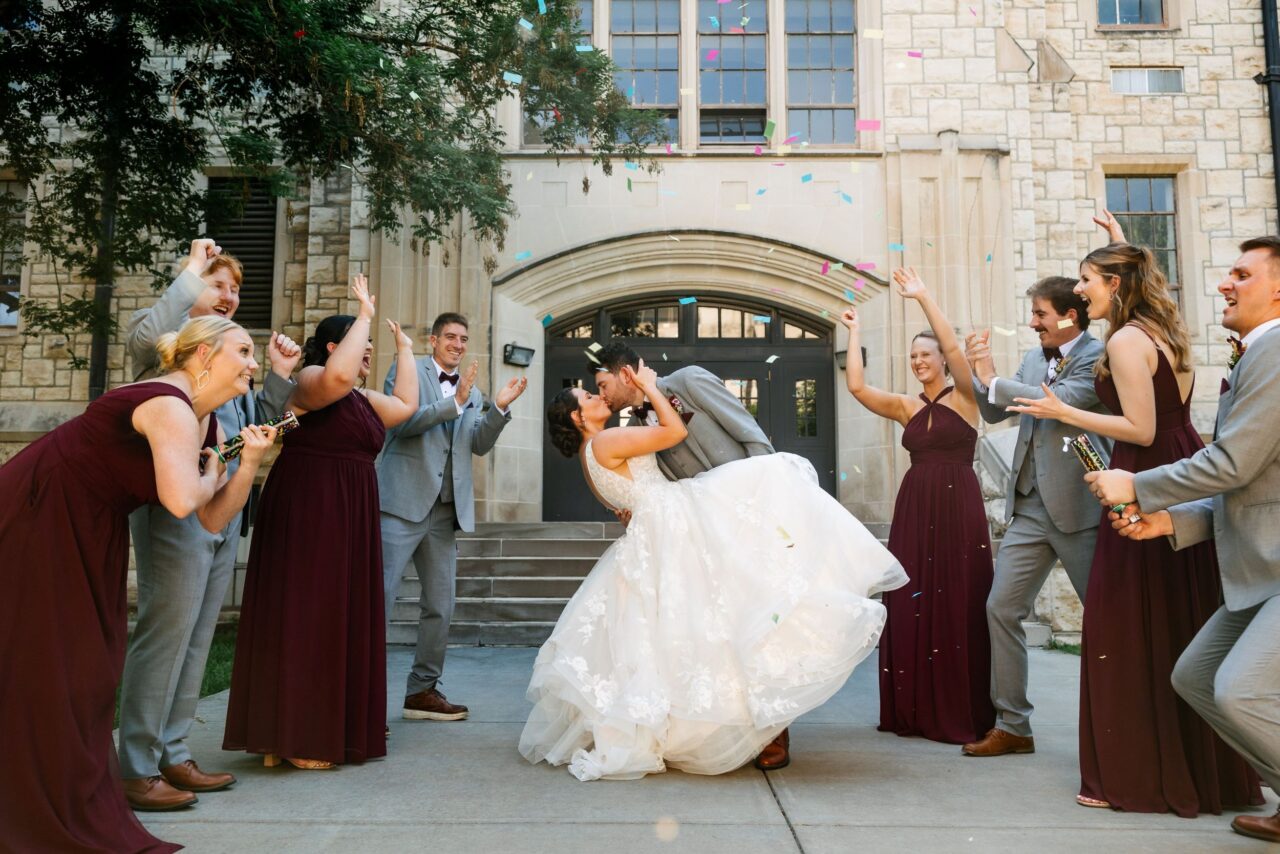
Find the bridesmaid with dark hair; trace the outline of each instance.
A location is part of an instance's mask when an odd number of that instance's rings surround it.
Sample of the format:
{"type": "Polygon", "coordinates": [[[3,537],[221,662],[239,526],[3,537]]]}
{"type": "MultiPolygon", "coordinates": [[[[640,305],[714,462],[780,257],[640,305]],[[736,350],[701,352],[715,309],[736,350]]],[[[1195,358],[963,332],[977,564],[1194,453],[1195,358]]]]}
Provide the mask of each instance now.
{"type": "Polygon", "coordinates": [[[155,839],[137,820],[125,798],[112,737],[115,691],[123,668],[127,635],[126,603],[130,511],[155,502],[179,518],[195,514],[206,531],[219,532],[242,508],[259,465],[275,434],[274,428],[246,427],[238,471],[230,478],[209,449],[223,438],[213,411],[230,399],[247,393],[256,366],[253,340],[240,326],[224,318],[209,315],[191,320],[158,340],[162,377],[113,389],[89,404],[85,412],[40,438],[0,468],[0,606],[0,727],[6,750],[0,774],[0,851],[22,852],[170,852],[182,847],[155,839]]]}
{"type": "Polygon", "coordinates": [[[249,558],[223,748],[263,754],[268,768],[284,760],[301,769],[319,770],[385,756],[385,648],[378,490],[374,462],[382,447],[386,428],[407,420],[415,412],[419,395],[411,341],[393,320],[387,323],[396,341],[398,372],[392,396],[362,388],[372,365],[371,325],[376,305],[361,274],[351,288],[361,307],[358,316],[336,315],[323,319],[304,345],[304,363],[288,407],[299,415],[300,429],[288,435],[264,487],[249,558]]]}
{"type": "Polygon", "coordinates": [[[867,410],[904,426],[902,442],[913,461],[897,494],[888,547],[910,576],[908,585],[883,594],[889,618],[880,641],[880,730],[960,745],[978,739],[994,725],[995,712],[990,699],[990,645],[985,608],[994,577],[988,523],[974,466],[978,413],[968,364],[955,332],[912,267],[894,271],[893,278],[902,297],[918,301],[933,331],[919,333],[912,341],[909,366],[924,390],[918,397],[887,392],[866,384],[859,354],[860,326],[856,310],[849,308],[841,317],[850,332],[846,376],[848,389],[867,410]],[[955,377],[954,386],[947,383],[948,374],[955,377]]]}
{"type": "MultiPolygon", "coordinates": [[[[1121,538],[1103,510],[1084,605],[1080,702],[1079,750],[1082,782],[1077,801],[1082,806],[1141,812],[1173,812],[1182,817],[1263,803],[1257,776],[1172,689],[1173,663],[1222,601],[1220,576],[1212,540],[1175,552],[1164,537],[1143,542],[1121,538]]],[[[1057,420],[1116,440],[1109,467],[1137,473],[1188,457],[1204,447],[1190,417],[1194,379],[1190,335],[1151,251],[1128,243],[1110,212],[1096,220],[1115,241],[1086,255],[1075,292],[1087,301],[1089,318],[1109,322],[1105,353],[1095,366],[1097,396],[1114,415],[1083,411],[1065,404],[1046,386],[1043,400],[1015,399],[1014,411],[1057,420]]]]}

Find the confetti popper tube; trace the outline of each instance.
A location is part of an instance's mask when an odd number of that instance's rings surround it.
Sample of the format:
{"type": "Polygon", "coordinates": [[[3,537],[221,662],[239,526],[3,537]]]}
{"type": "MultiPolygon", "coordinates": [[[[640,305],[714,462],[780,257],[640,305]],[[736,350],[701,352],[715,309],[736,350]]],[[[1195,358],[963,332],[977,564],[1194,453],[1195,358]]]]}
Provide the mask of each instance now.
{"type": "MultiPolygon", "coordinates": [[[[214,449],[220,462],[225,463],[239,456],[243,448],[244,441],[241,436],[237,435],[228,440],[222,445],[214,449]]],[[[296,416],[292,411],[287,411],[283,415],[265,422],[262,427],[277,427],[277,438],[300,426],[296,416]]]]}
{"type": "MultiPolygon", "coordinates": [[[[1086,470],[1090,472],[1097,472],[1106,470],[1106,465],[1090,439],[1086,434],[1081,434],[1069,441],[1069,446],[1086,470]]],[[[1127,504],[1117,504],[1112,507],[1113,512],[1122,513],[1127,504]]]]}

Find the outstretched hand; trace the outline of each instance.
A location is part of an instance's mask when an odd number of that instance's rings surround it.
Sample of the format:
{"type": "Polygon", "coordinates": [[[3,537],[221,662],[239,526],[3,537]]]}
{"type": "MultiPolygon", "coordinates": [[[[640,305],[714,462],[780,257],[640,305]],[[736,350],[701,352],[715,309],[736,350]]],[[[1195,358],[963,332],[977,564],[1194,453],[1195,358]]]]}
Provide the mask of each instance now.
{"type": "Polygon", "coordinates": [[[1104,207],[1101,216],[1096,215],[1091,218],[1096,224],[1107,232],[1112,243],[1123,243],[1127,242],[1123,229],[1113,214],[1104,207]]]}
{"type": "Polygon", "coordinates": [[[1046,419],[1063,420],[1072,408],[1065,404],[1054,393],[1048,384],[1041,383],[1041,387],[1045,395],[1045,398],[1038,399],[1017,397],[1013,398],[1015,405],[1006,407],[1006,411],[1014,413],[1029,414],[1039,419],[1046,419]]]}
{"type": "Polygon", "coordinates": [[[360,302],[359,316],[364,319],[370,320],[376,315],[375,298],[369,293],[367,277],[362,274],[357,274],[353,279],[351,288],[353,297],[360,302]]]}
{"type": "Polygon", "coordinates": [[[921,300],[928,296],[927,288],[913,267],[896,268],[892,275],[893,281],[897,285],[899,295],[909,299],[921,300]]]}
{"type": "Polygon", "coordinates": [[[495,403],[500,410],[506,410],[527,388],[528,380],[526,376],[522,376],[510,379],[505,385],[495,396],[495,403]]]}
{"type": "Polygon", "coordinates": [[[393,320],[387,319],[386,321],[395,341],[397,351],[407,349],[412,351],[413,344],[412,340],[408,334],[404,332],[400,324],[393,320]]]}
{"type": "Polygon", "coordinates": [[[859,334],[860,330],[860,320],[856,308],[851,306],[843,311],[840,317],[841,322],[846,326],[851,335],[859,334]]]}

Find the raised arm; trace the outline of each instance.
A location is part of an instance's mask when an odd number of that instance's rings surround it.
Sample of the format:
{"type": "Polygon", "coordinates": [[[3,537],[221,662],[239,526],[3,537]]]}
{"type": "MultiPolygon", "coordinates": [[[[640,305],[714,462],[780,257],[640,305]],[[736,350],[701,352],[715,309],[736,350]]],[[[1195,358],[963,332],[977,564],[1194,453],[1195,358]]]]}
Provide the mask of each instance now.
{"type": "Polygon", "coordinates": [[[366,392],[366,396],[375,412],[388,429],[406,421],[416,413],[419,396],[419,382],[410,338],[395,321],[388,319],[387,323],[396,343],[395,380],[389,395],[370,390],[366,392]]]}
{"type": "Polygon", "coordinates": [[[290,401],[290,407],[301,412],[318,410],[335,402],[350,392],[359,381],[360,370],[368,344],[372,319],[375,313],[374,299],[368,292],[367,279],[362,275],[356,275],[352,287],[353,296],[360,302],[360,311],[355,321],[323,365],[313,365],[305,368],[297,375],[297,387],[290,401]]]}
{"type": "Polygon", "coordinates": [[[282,415],[295,388],[292,378],[293,371],[301,357],[300,347],[287,336],[273,332],[267,348],[269,370],[266,372],[263,389],[255,393],[255,404],[259,418],[265,421],[282,415]]]}
{"type": "Polygon", "coordinates": [[[957,393],[970,418],[976,417],[977,409],[969,362],[952,326],[912,266],[895,270],[892,276],[902,296],[916,300],[921,307],[938,342],[941,353],[953,378],[957,393]]]}
{"type": "Polygon", "coordinates": [[[905,426],[913,414],[913,400],[908,396],[884,391],[869,385],[865,381],[865,371],[861,356],[860,333],[860,319],[856,310],[851,307],[842,312],[841,321],[849,331],[849,336],[845,370],[847,389],[863,406],[876,415],[893,420],[905,426]]]}
{"type": "Polygon", "coordinates": [[[135,378],[157,367],[159,359],[155,348],[159,337],[167,332],[178,330],[207,285],[201,277],[209,262],[220,251],[212,239],[197,239],[192,242],[190,253],[180,273],[154,305],[134,312],[129,324],[126,342],[132,361],[135,378]]]}
{"type": "Polygon", "coordinates": [[[1103,414],[1068,405],[1046,385],[1042,386],[1042,398],[1016,397],[1009,411],[1057,420],[1083,430],[1141,446],[1149,446],[1154,440],[1156,428],[1154,373],[1158,356],[1156,345],[1139,328],[1128,326],[1114,332],[1106,345],[1113,377],[1121,404],[1121,413],[1117,415],[1103,414]]]}
{"type": "Polygon", "coordinates": [[[654,426],[612,428],[600,432],[592,442],[592,449],[598,461],[607,468],[614,469],[630,458],[658,452],[675,446],[686,438],[687,430],[683,420],[663,394],[658,390],[656,373],[641,360],[637,371],[625,365],[621,371],[622,379],[633,383],[644,392],[658,418],[658,424],[654,426]]]}

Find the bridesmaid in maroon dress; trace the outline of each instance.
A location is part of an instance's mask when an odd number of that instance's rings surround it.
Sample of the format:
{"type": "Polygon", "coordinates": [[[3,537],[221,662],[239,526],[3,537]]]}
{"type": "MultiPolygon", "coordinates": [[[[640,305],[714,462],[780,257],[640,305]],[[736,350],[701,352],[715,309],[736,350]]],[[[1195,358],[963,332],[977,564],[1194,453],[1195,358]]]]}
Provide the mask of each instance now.
{"type": "Polygon", "coordinates": [[[386,755],[386,675],[379,503],[374,461],[382,446],[386,428],[408,419],[416,410],[418,391],[411,341],[394,322],[387,321],[397,344],[397,380],[391,396],[355,387],[369,374],[372,352],[370,330],[375,307],[364,277],[357,275],[352,291],[361,304],[360,316],[336,315],[323,319],[304,347],[304,364],[288,407],[299,415],[300,429],[288,435],[264,487],[248,564],[223,748],[265,754],[265,765],[278,765],[283,758],[297,768],[317,771],[386,755]]]}
{"type": "Polygon", "coordinates": [[[160,503],[178,517],[196,512],[205,528],[218,532],[243,506],[256,470],[276,431],[247,427],[240,470],[219,489],[223,469],[206,450],[218,441],[217,420],[210,414],[222,403],[246,392],[255,368],[253,340],[234,322],[214,316],[192,320],[159,341],[164,377],[111,390],[90,404],[85,412],[31,444],[0,470],[0,587],[0,649],[6,650],[0,672],[0,730],[6,744],[0,774],[0,850],[26,852],[169,852],[182,847],[155,839],[137,820],[124,797],[112,737],[115,692],[123,667],[127,629],[128,513],[145,503],[160,503]]]}
{"type": "MultiPolygon", "coordinates": [[[[1182,817],[1263,803],[1257,776],[1174,691],[1170,682],[1173,666],[1184,648],[1221,603],[1222,595],[1215,549],[1211,541],[1175,552],[1164,538],[1140,542],[1118,536],[1103,512],[1084,607],[1080,703],[1081,805],[1138,812],[1173,812],[1182,817]]],[[[1089,254],[1080,265],[1081,279],[1076,291],[1088,302],[1090,319],[1110,322],[1106,351],[1098,363],[1095,384],[1099,398],[1115,415],[1093,414],[1063,405],[1046,386],[1044,400],[1020,402],[1014,411],[1052,418],[1116,440],[1110,466],[1136,473],[1190,456],[1204,446],[1190,420],[1190,399],[1194,382],[1189,335],[1152,254],[1146,249],[1118,241],[1089,254]]],[[[1113,225],[1112,237],[1124,238],[1113,225]]]]}
{"type": "Polygon", "coordinates": [[[990,646],[985,607],[994,576],[988,522],[973,464],[978,413],[966,360],[952,328],[912,268],[893,273],[901,295],[919,302],[934,332],[918,334],[912,342],[910,368],[925,390],[919,397],[889,393],[866,385],[859,358],[859,326],[856,310],[846,310],[842,318],[850,334],[846,375],[849,391],[870,411],[904,425],[903,446],[910,452],[912,464],[901,485],[896,501],[888,547],[909,575],[910,584],[882,596],[889,616],[880,643],[880,730],[960,745],[979,738],[994,726],[995,712],[990,699],[990,646]],[[945,383],[948,372],[956,377],[954,387],[945,383]]]}

